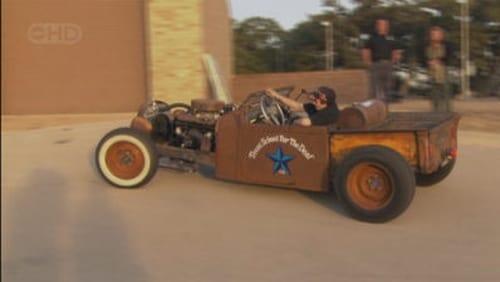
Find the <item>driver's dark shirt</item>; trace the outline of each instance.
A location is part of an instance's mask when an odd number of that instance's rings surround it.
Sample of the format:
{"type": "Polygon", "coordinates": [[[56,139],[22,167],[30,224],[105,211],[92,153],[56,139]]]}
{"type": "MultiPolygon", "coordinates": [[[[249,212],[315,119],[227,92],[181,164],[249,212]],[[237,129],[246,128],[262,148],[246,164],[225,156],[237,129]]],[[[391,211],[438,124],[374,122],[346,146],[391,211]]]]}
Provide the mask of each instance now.
{"type": "Polygon", "coordinates": [[[315,106],[315,105],[311,103],[306,103],[308,104],[304,104],[304,110],[308,115],[311,121],[313,126],[326,126],[331,125],[337,122],[339,115],[339,110],[336,104],[329,106],[326,108],[318,111],[315,106]]]}

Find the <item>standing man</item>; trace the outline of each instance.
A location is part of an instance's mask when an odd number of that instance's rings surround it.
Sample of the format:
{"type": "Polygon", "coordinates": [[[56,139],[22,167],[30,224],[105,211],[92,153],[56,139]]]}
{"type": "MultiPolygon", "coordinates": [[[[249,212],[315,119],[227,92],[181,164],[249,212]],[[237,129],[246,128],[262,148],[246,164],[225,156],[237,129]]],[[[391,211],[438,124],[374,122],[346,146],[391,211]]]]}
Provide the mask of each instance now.
{"type": "Polygon", "coordinates": [[[362,51],[362,57],[364,62],[368,68],[370,74],[371,86],[371,98],[375,98],[383,101],[387,103],[389,100],[389,94],[392,88],[393,78],[393,64],[398,62],[400,60],[401,52],[396,47],[395,41],[389,38],[390,24],[388,20],[380,18],[376,20],[375,28],[376,32],[369,40],[362,51]]]}
{"type": "Polygon", "coordinates": [[[450,92],[447,74],[447,66],[452,55],[452,50],[449,44],[445,42],[445,32],[441,27],[435,26],[429,30],[429,44],[426,50],[426,56],[429,73],[431,77],[433,85],[431,93],[432,102],[434,111],[439,112],[447,112],[451,111],[450,92]]]}

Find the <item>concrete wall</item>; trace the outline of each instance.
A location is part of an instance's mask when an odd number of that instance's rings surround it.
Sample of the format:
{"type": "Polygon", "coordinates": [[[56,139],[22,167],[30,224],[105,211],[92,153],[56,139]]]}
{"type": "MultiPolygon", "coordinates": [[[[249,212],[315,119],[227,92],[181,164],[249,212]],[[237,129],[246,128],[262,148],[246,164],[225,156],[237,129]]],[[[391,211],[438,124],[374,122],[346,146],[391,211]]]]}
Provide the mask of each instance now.
{"type": "Polygon", "coordinates": [[[85,0],[2,0],[2,114],[24,114],[118,112],[135,110],[145,98],[146,81],[145,76],[144,8],[143,0],[123,0],[117,1],[85,0]]]}
{"type": "Polygon", "coordinates": [[[292,86],[296,86],[295,95],[302,88],[309,90],[316,88],[322,85],[332,87],[337,93],[339,103],[349,103],[366,100],[368,97],[368,85],[369,81],[365,70],[343,70],[341,71],[325,72],[307,72],[285,73],[264,74],[244,75],[236,75],[233,80],[233,95],[236,101],[240,102],[244,100],[248,94],[267,88],[274,88],[292,86]]]}

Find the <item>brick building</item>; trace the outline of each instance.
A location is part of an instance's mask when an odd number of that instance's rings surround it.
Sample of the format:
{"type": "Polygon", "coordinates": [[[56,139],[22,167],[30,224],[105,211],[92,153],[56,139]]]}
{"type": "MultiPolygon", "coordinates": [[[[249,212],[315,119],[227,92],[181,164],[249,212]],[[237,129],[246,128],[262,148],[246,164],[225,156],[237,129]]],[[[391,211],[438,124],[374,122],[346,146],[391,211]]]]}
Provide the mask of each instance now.
{"type": "Polygon", "coordinates": [[[149,95],[162,100],[188,101],[192,98],[210,94],[202,59],[203,53],[209,53],[216,61],[223,85],[229,90],[231,82],[232,51],[231,26],[227,3],[223,0],[38,0],[2,0],[2,114],[15,114],[121,112],[134,111],[149,95]]]}

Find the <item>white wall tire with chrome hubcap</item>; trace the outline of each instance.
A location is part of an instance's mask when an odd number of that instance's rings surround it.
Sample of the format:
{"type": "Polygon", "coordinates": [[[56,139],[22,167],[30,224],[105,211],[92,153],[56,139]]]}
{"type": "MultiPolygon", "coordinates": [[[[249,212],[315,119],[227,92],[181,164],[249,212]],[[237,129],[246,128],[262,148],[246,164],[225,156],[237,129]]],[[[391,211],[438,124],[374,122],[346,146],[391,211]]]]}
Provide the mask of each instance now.
{"type": "Polygon", "coordinates": [[[120,128],[109,133],[101,140],[96,149],[96,163],[99,171],[106,181],[115,186],[121,188],[138,188],[148,183],[152,178],[156,172],[158,165],[158,158],[154,144],[149,136],[132,128],[120,128]]]}

